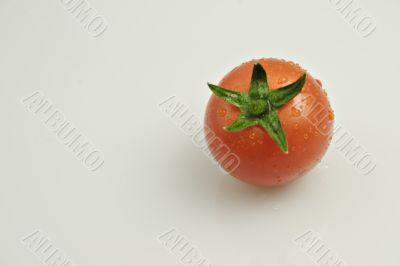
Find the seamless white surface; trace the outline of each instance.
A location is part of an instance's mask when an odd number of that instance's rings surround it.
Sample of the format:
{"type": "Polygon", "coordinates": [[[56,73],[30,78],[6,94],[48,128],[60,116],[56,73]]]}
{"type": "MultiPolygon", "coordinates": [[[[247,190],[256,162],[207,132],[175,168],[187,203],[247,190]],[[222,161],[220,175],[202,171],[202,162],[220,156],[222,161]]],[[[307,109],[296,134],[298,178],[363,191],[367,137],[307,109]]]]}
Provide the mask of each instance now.
{"type": "Polygon", "coordinates": [[[400,234],[398,157],[399,111],[398,100],[400,96],[398,80],[400,65],[399,13],[400,3],[396,0],[358,0],[358,4],[376,21],[376,30],[364,39],[335,8],[330,0],[290,0],[116,1],[90,0],[90,4],[109,25],[101,36],[94,39],[63,5],[68,1],[0,0],[0,146],[0,266],[50,265],[21,240],[38,230],[75,265],[182,265],[180,257],[161,244],[159,236],[175,227],[213,266],[308,266],[316,263],[293,239],[311,229],[346,265],[399,266],[398,238],[400,234]],[[315,171],[287,187],[270,190],[253,188],[222,174],[157,105],[166,98],[175,95],[185,103],[195,115],[202,118],[210,94],[205,82],[218,82],[223,75],[242,62],[259,57],[276,57],[296,61],[323,82],[336,114],[336,118],[377,161],[377,168],[367,176],[361,175],[333,146],[315,171]],[[21,100],[39,90],[104,154],[104,164],[96,171],[89,171],[42,121],[26,108],[21,100]]]}

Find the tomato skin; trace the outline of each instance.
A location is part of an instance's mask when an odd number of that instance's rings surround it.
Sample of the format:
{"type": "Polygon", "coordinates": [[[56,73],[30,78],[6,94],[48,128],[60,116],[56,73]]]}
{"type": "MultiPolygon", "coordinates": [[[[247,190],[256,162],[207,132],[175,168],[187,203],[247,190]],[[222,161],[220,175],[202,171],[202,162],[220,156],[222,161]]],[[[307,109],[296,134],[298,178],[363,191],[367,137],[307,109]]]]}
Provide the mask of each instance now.
{"type": "MultiPolygon", "coordinates": [[[[231,175],[247,183],[259,186],[276,186],[286,184],[303,175],[317,165],[326,152],[330,142],[333,129],[333,113],[326,94],[319,82],[307,73],[307,78],[302,92],[284,106],[277,110],[289,144],[289,150],[288,154],[283,153],[279,147],[262,127],[258,126],[250,127],[238,132],[225,131],[224,127],[229,126],[241,114],[238,108],[212,95],[208,103],[205,116],[205,125],[219,138],[220,142],[211,137],[207,137],[207,141],[212,154],[221,164],[223,157],[217,155],[218,143],[223,143],[229,148],[231,153],[236,154],[240,160],[238,167],[232,171],[231,175]]],[[[248,92],[254,63],[258,60],[267,72],[269,87],[273,90],[295,82],[305,71],[294,63],[276,59],[269,58],[246,62],[228,73],[219,84],[221,87],[235,91],[248,92]]],[[[233,169],[228,169],[222,164],[221,166],[229,172],[233,169]]]]}

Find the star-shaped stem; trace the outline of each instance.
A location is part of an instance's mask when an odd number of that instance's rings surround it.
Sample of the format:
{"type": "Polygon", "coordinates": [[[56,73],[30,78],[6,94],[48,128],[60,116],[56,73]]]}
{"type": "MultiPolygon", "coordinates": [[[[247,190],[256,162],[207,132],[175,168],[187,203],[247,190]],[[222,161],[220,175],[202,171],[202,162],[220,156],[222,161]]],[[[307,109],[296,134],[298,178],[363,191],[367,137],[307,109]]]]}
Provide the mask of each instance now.
{"type": "Polygon", "coordinates": [[[270,91],[267,79],[267,73],[259,62],[254,65],[249,91],[248,93],[232,91],[215,85],[207,84],[214,94],[223,100],[239,108],[241,112],[237,119],[230,125],[224,129],[228,131],[239,131],[252,126],[259,125],[264,128],[283,152],[288,153],[288,143],[278,115],[277,110],[283,106],[299,94],[304,86],[306,79],[305,72],[298,80],[291,84],[275,90],[270,91]]]}

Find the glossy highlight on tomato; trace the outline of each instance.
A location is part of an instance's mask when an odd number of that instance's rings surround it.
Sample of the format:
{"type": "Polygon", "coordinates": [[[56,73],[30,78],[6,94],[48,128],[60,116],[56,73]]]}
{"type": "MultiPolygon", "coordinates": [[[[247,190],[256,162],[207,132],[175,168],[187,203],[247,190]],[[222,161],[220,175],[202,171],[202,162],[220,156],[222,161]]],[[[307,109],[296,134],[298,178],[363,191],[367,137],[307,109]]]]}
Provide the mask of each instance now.
{"type": "MultiPolygon", "coordinates": [[[[283,60],[269,58],[265,59],[254,60],[244,63],[227,74],[217,86],[209,84],[214,93],[211,97],[207,106],[205,117],[205,126],[214,133],[214,138],[207,137],[209,147],[216,160],[222,163],[223,158],[217,155],[220,143],[226,145],[232,153],[238,156],[240,162],[233,172],[222,164],[220,165],[233,176],[247,183],[259,186],[276,186],[288,183],[305,174],[318,164],[326,152],[332,136],[334,117],[326,92],[322,88],[321,83],[295,63],[283,60]],[[275,91],[292,84],[301,85],[301,90],[282,105],[277,105],[275,109],[269,109],[270,102],[259,104],[258,98],[251,99],[246,108],[238,108],[239,104],[224,100],[224,96],[212,87],[248,94],[254,84],[259,84],[253,81],[258,64],[266,72],[267,84],[270,96],[275,91]],[[251,121],[257,121],[258,117],[265,117],[264,110],[267,115],[275,110],[278,119],[271,122],[269,126],[251,121]],[[240,121],[244,110],[249,110],[247,117],[240,121]],[[215,136],[219,139],[219,145],[215,140],[215,136]],[[280,127],[283,132],[279,133],[280,127]],[[254,104],[257,108],[253,108],[254,104]]],[[[273,97],[265,95],[265,99],[273,97]]]]}

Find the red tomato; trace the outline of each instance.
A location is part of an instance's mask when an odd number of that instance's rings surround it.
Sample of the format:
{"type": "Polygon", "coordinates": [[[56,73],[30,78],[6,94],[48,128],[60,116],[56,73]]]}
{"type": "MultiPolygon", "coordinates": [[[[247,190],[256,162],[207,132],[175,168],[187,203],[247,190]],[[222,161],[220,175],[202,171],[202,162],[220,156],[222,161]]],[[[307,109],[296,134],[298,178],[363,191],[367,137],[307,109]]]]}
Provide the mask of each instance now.
{"type": "MultiPolygon", "coordinates": [[[[241,112],[239,108],[213,95],[211,97],[208,104],[205,117],[205,124],[215,135],[211,137],[207,136],[208,145],[216,160],[222,163],[224,158],[217,154],[220,145],[224,144],[229,148],[230,152],[238,156],[240,162],[234,170],[222,164],[221,166],[235,177],[247,183],[260,186],[275,186],[285,184],[305,174],[317,165],[327,150],[331,139],[334,116],[325,92],[321,87],[321,83],[307,73],[305,83],[300,93],[291,100],[277,110],[287,141],[288,149],[286,153],[281,149],[264,128],[259,125],[250,126],[240,131],[232,132],[225,129],[235,121],[241,112]],[[216,137],[220,141],[215,141],[216,137]]],[[[266,72],[270,92],[293,83],[301,77],[305,72],[302,68],[292,62],[275,59],[261,59],[244,63],[227,74],[218,85],[223,88],[239,92],[249,92],[253,69],[256,62],[259,62],[266,72]]]]}

